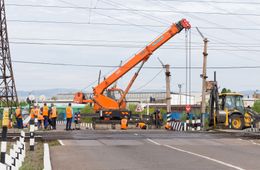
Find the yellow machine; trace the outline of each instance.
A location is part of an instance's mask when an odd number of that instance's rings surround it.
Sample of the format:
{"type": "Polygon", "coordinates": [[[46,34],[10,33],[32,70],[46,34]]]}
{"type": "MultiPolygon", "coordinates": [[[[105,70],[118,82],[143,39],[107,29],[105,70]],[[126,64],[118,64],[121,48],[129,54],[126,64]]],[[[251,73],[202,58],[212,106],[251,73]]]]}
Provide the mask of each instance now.
{"type": "Polygon", "coordinates": [[[260,118],[259,114],[255,112],[249,108],[245,108],[244,106],[243,99],[243,95],[236,93],[223,93],[219,94],[216,82],[212,82],[209,104],[209,124],[212,125],[223,123],[226,125],[224,126],[234,129],[238,129],[236,130],[247,128],[252,126],[256,126],[257,123],[259,123],[260,118]]]}

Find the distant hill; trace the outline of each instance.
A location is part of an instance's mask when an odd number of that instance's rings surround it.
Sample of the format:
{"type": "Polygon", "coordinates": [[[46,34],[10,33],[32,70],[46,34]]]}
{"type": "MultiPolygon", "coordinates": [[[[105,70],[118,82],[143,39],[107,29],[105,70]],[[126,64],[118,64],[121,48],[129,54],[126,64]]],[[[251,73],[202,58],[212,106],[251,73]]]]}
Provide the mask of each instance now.
{"type": "Polygon", "coordinates": [[[255,92],[255,90],[246,90],[238,92],[238,93],[244,94],[242,95],[247,96],[252,97],[252,96],[255,92]]]}
{"type": "Polygon", "coordinates": [[[18,98],[21,99],[26,99],[30,94],[35,96],[36,97],[40,97],[38,96],[44,95],[47,99],[52,97],[60,93],[70,93],[78,91],[77,89],[70,89],[60,88],[56,88],[54,89],[50,89],[40,90],[24,91],[20,91],[16,92],[18,93],[18,98]]]}

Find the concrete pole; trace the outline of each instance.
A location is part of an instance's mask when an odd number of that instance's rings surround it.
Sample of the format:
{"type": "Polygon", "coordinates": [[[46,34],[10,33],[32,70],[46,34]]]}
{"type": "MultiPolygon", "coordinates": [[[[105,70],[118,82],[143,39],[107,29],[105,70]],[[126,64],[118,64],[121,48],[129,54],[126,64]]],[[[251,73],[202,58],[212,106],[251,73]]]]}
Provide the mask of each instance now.
{"type": "Polygon", "coordinates": [[[181,107],[181,102],[182,104],[181,100],[182,100],[181,96],[181,92],[182,84],[178,84],[179,90],[179,102],[181,107]]]}
{"type": "Polygon", "coordinates": [[[167,113],[171,113],[171,95],[170,91],[171,93],[170,88],[170,75],[171,77],[170,72],[170,65],[168,64],[165,65],[166,71],[165,73],[166,77],[166,99],[167,109],[167,113]]]}
{"type": "MultiPolygon", "coordinates": [[[[206,111],[206,104],[205,100],[206,90],[206,81],[207,77],[206,73],[207,61],[207,54],[208,56],[207,49],[207,45],[208,41],[207,38],[205,38],[203,39],[204,43],[203,59],[203,72],[201,76],[202,78],[202,96],[201,109],[201,113],[204,114],[205,114],[206,111]]],[[[205,124],[205,115],[203,117],[203,128],[205,124]]]]}

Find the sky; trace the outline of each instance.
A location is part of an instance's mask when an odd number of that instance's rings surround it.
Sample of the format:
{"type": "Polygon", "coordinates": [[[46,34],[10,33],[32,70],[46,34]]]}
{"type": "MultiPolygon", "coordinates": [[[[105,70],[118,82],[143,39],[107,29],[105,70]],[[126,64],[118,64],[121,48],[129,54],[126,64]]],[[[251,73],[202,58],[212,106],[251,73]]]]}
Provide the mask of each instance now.
{"type": "MultiPolygon", "coordinates": [[[[97,83],[99,73],[101,69],[102,79],[110,75],[117,68],[100,66],[119,66],[121,61],[125,62],[163,32],[173,23],[185,18],[190,22],[192,29],[188,32],[183,31],[176,35],[163,46],[153,53],[149,60],[145,63],[145,67],[154,67],[153,69],[143,68],[140,73],[131,90],[136,91],[165,90],[165,75],[158,58],[164,63],[171,65],[171,91],[179,91],[178,84],[182,84],[182,90],[189,89],[194,92],[201,92],[201,69],[191,69],[191,86],[186,85],[186,71],[185,67],[187,62],[193,67],[202,67],[203,61],[203,40],[196,30],[196,26],[208,40],[207,72],[208,80],[213,80],[213,72],[217,72],[218,87],[232,89],[233,91],[252,90],[260,89],[260,22],[259,1],[250,2],[239,0],[228,1],[218,0],[109,0],[78,0],[74,1],[64,0],[6,0],[6,13],[13,68],[17,90],[32,90],[60,88],[76,89],[89,92],[97,83]],[[29,62],[71,64],[80,66],[74,66],[33,64],[29,62]],[[236,68],[235,67],[255,67],[257,68],[236,68]],[[186,45],[190,42],[191,48],[186,45]],[[190,57],[190,61],[185,60],[190,57]]],[[[118,81],[118,86],[124,89],[137,69],[135,68],[118,81]]]]}

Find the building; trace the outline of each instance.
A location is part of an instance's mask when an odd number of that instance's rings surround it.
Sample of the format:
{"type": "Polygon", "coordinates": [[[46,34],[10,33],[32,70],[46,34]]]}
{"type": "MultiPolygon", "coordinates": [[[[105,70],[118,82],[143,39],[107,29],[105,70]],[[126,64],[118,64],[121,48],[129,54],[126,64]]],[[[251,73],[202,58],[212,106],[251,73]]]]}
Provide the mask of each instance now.
{"type": "MultiPolygon", "coordinates": [[[[166,92],[129,92],[126,97],[126,101],[129,103],[159,103],[163,104],[166,103],[166,92]]],[[[187,104],[194,105],[198,103],[196,100],[197,99],[195,95],[191,95],[181,94],[171,92],[171,105],[185,105],[187,104]]],[[[58,100],[67,100],[72,101],[74,96],[74,94],[72,93],[62,93],[55,96],[57,99],[58,100]]],[[[86,98],[90,98],[92,95],[92,93],[85,93],[86,97],[86,98]]],[[[116,93],[115,98],[119,98],[119,94],[117,94],[116,93]]]]}

